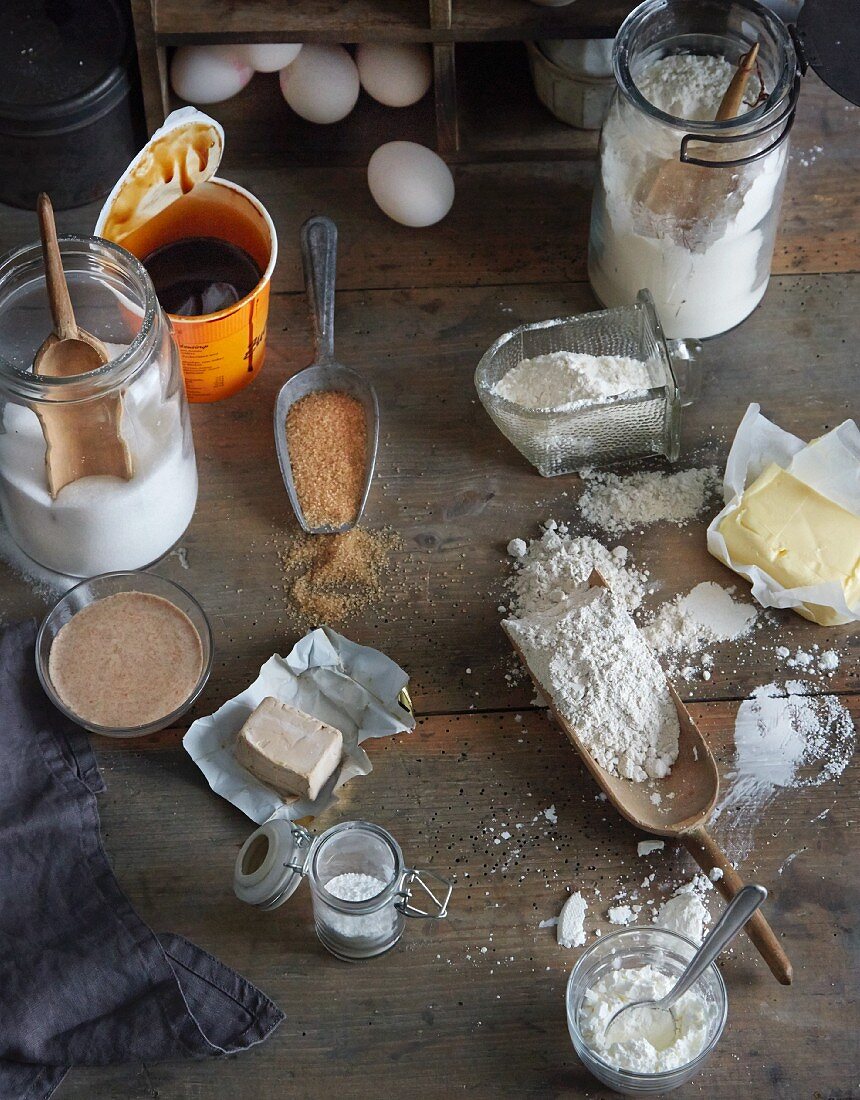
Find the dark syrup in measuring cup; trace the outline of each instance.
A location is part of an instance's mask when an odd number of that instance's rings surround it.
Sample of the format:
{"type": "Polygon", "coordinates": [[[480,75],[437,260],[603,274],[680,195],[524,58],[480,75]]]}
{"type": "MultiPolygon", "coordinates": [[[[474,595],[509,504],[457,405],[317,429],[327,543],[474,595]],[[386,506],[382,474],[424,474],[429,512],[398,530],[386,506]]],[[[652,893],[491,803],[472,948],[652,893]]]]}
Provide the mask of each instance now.
{"type": "Polygon", "coordinates": [[[142,261],[153,283],[158,300],[165,311],[178,316],[200,316],[220,311],[233,305],[252,291],[263,274],[252,256],[242,248],[222,239],[211,237],[191,237],[168,243],[151,252],[142,261]]]}

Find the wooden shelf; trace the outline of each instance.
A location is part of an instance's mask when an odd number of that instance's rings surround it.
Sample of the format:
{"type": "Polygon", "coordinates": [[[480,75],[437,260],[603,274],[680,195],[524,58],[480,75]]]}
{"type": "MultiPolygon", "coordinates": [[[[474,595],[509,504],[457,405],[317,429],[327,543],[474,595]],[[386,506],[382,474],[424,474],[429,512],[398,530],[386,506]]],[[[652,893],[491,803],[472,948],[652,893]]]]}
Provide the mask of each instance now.
{"type": "Polygon", "coordinates": [[[527,0],[453,0],[452,11],[451,35],[454,41],[523,40],[549,37],[584,38],[613,37],[626,16],[636,5],[628,0],[578,0],[563,7],[544,7],[527,0]]]}
{"type": "Polygon", "coordinates": [[[524,45],[520,42],[466,43],[456,45],[457,101],[460,144],[456,158],[465,161],[555,159],[578,159],[594,156],[597,146],[597,132],[576,129],[556,119],[538,99],[531,79],[524,45]]]}
{"type": "Polygon", "coordinates": [[[177,103],[168,86],[168,51],[181,44],[253,41],[323,41],[349,43],[364,41],[424,41],[434,44],[434,94],[415,108],[393,112],[362,98],[356,110],[342,123],[327,127],[314,127],[293,116],[282,102],[274,78],[258,74],[242,94],[210,111],[225,124],[230,136],[228,158],[243,156],[255,160],[265,157],[292,162],[359,163],[382,142],[405,137],[437,148],[446,158],[486,160],[583,157],[595,149],[593,136],[560,124],[536,101],[521,41],[545,37],[603,37],[613,34],[633,4],[628,0],[578,0],[563,8],[546,8],[526,0],[288,0],[131,0],[148,124],[152,132],[177,103]]]}
{"type": "Polygon", "coordinates": [[[430,11],[427,0],[289,0],[282,2],[266,0],[152,0],[155,34],[160,45],[238,41],[309,41],[345,43],[363,41],[415,41],[430,40],[430,11]]]}

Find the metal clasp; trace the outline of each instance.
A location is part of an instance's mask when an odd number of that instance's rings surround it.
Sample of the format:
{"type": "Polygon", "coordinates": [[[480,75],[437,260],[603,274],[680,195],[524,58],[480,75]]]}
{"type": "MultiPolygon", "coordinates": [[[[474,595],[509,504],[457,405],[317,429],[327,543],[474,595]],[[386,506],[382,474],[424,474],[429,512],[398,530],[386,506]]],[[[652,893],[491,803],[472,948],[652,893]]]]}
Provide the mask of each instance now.
{"type": "Polygon", "coordinates": [[[454,886],[447,880],[428,870],[408,869],[402,878],[398,895],[402,900],[395,902],[395,908],[406,916],[427,919],[443,919],[447,917],[447,908],[454,886]],[[428,912],[411,904],[413,884],[419,886],[436,907],[436,912],[428,912]],[[442,889],[435,892],[424,878],[429,878],[441,885],[442,889]],[[444,901],[437,896],[437,892],[441,895],[444,890],[444,901]]]}
{"type": "Polygon", "coordinates": [[[700,135],[688,133],[683,136],[680,143],[679,160],[684,163],[710,168],[726,168],[737,167],[752,163],[762,158],[778,146],[788,136],[795,121],[797,105],[800,92],[802,72],[798,68],[786,106],[777,118],[765,126],[741,134],[729,135],[700,135]],[[690,142],[701,142],[719,145],[726,145],[755,140],[783,123],[783,128],[776,138],[763,148],[747,156],[729,160],[709,160],[688,154],[687,150],[690,142]]]}
{"type": "MultiPolygon", "coordinates": [[[[314,838],[310,832],[302,826],[295,823],[291,823],[291,831],[295,844],[295,853],[296,857],[300,856],[302,852],[309,848],[312,843],[314,838]]],[[[285,862],[283,866],[294,871],[303,877],[306,873],[306,868],[307,860],[306,857],[298,862],[285,862]]]]}

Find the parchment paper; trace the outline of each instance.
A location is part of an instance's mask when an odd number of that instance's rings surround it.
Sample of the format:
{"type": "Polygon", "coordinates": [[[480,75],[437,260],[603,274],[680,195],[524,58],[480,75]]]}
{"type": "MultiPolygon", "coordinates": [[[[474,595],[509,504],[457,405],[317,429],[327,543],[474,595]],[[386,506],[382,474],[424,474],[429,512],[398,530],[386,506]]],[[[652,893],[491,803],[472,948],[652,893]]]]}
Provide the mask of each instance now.
{"type": "Polygon", "coordinates": [[[315,629],[298,642],[286,659],[275,654],[262,666],[257,681],[210,716],[195,720],[182,741],[186,750],[206,777],[212,789],[259,824],[273,817],[296,819],[321,813],[334,799],[338,789],[355,776],[368,774],[373,767],[361,744],[365,739],[412,731],[416,721],[397,699],[409,680],[405,672],[381,652],[352,642],[327,627],[315,629]],[[233,749],[239,729],[261,700],[268,695],[293,705],[342,731],[345,751],[340,766],[314,802],[285,798],[258,781],[235,760],[233,749]]]}
{"type": "Polygon", "coordinates": [[[718,528],[723,519],[737,508],[744,488],[751,483],[772,463],[776,463],[823,495],[855,514],[860,516],[860,431],[854,421],[847,420],[811,444],[783,430],[762,415],[758,404],[753,403],[748,408],[739,426],[728,457],[723,486],[725,506],[710,524],[707,534],[708,549],[714,556],[751,581],[753,597],[764,607],[793,608],[810,603],[833,609],[841,623],[860,621],[860,606],[848,607],[841,585],[835,582],[789,589],[784,588],[761,568],[733,563],[718,528]]]}

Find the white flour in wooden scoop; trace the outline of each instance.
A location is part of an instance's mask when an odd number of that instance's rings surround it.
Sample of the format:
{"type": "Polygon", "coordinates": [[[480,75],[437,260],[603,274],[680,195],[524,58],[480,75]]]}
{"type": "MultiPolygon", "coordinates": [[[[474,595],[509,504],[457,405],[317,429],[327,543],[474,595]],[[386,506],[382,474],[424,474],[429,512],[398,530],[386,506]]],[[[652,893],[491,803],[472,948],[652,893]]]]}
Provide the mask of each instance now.
{"type": "Polygon", "coordinates": [[[608,589],[597,587],[574,592],[549,610],[506,621],[506,628],[523,653],[543,692],[551,698],[559,713],[569,721],[596,762],[611,773],[636,782],[667,776],[678,754],[679,720],[662,669],[621,601],[608,589]]]}

